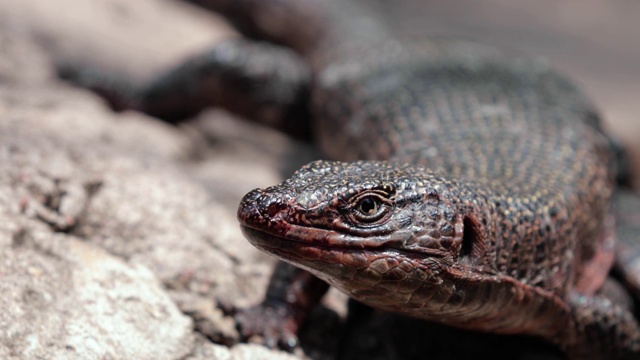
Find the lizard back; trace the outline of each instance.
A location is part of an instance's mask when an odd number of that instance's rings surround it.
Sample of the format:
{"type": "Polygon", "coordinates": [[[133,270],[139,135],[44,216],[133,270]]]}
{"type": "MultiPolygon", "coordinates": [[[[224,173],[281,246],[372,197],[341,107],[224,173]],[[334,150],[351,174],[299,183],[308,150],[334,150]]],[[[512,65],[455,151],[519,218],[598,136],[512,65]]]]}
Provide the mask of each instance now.
{"type": "MultiPolygon", "coordinates": [[[[487,242],[484,246],[485,265],[532,285],[542,287],[563,295],[578,283],[586,293],[593,294],[606,278],[606,273],[595,274],[587,269],[584,280],[583,269],[603,248],[612,247],[606,226],[613,186],[613,169],[607,140],[601,131],[598,116],[588,99],[569,81],[552,70],[544,60],[537,60],[469,41],[435,38],[409,43],[401,42],[382,30],[374,37],[356,41],[358,34],[333,36],[327,31],[319,60],[311,59],[318,69],[313,95],[315,137],[323,151],[335,160],[394,160],[426,167],[437,173],[461,180],[476,189],[476,194],[458,201],[471,204],[480,189],[489,207],[478,211],[492,213],[473,220],[487,242]]],[[[610,267],[614,258],[610,255],[597,266],[610,267]]]]}

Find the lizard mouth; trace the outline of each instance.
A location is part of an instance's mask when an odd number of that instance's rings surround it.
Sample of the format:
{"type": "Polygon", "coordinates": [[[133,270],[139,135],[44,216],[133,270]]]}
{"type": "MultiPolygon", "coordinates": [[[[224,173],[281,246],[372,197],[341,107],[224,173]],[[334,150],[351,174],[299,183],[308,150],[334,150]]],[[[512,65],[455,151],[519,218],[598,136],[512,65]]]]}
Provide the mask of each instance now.
{"type": "Polygon", "coordinates": [[[331,245],[305,240],[300,240],[289,237],[283,237],[241,224],[241,230],[250,243],[262,251],[275,256],[284,261],[302,268],[308,271],[330,283],[338,282],[348,273],[368,268],[378,259],[393,259],[398,262],[409,257],[416,257],[401,251],[390,251],[393,249],[374,248],[358,246],[331,245]]]}
{"type": "Polygon", "coordinates": [[[275,256],[282,260],[304,268],[322,278],[326,268],[321,264],[333,263],[337,265],[343,265],[355,267],[360,266],[366,266],[369,264],[355,264],[354,260],[359,259],[364,260],[370,258],[375,253],[369,249],[357,248],[322,244],[305,240],[300,240],[288,237],[287,238],[244,225],[241,225],[241,230],[245,238],[247,238],[251,244],[260,250],[275,256]]]}
{"type": "Polygon", "coordinates": [[[244,236],[255,246],[263,250],[271,252],[270,249],[275,249],[309,247],[321,248],[334,250],[341,249],[345,250],[351,247],[341,246],[335,244],[331,245],[318,243],[307,240],[302,240],[291,237],[285,237],[276,235],[272,233],[245,225],[241,225],[241,230],[244,236]]]}
{"type": "Polygon", "coordinates": [[[299,239],[293,236],[281,236],[243,224],[241,230],[244,236],[256,247],[263,251],[267,252],[285,260],[292,260],[301,257],[307,260],[315,259],[320,260],[335,259],[337,254],[375,254],[379,255],[385,253],[390,256],[409,258],[416,260],[424,259],[425,257],[438,258],[445,257],[447,253],[433,249],[405,249],[401,243],[393,241],[377,241],[373,239],[359,239],[358,241],[342,239],[333,239],[329,236],[322,236],[322,240],[318,239],[299,239]]]}
{"type": "Polygon", "coordinates": [[[260,230],[251,227],[246,225],[241,225],[241,230],[245,238],[246,238],[255,246],[262,248],[266,246],[270,245],[270,247],[276,246],[280,243],[285,242],[300,242],[295,240],[289,239],[279,236],[260,230]]]}

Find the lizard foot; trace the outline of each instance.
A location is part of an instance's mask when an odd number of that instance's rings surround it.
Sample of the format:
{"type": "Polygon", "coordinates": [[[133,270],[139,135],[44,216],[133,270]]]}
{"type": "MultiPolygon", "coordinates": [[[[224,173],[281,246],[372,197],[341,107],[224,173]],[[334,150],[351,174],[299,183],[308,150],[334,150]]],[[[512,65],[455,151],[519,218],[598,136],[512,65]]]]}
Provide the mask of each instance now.
{"type": "Polygon", "coordinates": [[[262,304],[250,308],[238,310],[235,315],[238,330],[243,341],[262,344],[270,348],[277,348],[291,352],[300,345],[297,334],[298,330],[298,324],[291,312],[285,307],[272,307],[262,304]]]}

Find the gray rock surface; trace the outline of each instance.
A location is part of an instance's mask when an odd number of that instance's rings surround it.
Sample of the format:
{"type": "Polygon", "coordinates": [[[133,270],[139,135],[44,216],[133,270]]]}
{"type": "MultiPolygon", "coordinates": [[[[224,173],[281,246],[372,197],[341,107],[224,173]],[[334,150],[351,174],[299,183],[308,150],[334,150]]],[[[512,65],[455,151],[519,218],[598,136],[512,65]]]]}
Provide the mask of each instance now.
{"type": "MultiPolygon", "coordinates": [[[[213,344],[199,334],[206,334],[210,339],[233,346],[238,340],[233,321],[216,308],[216,299],[241,307],[257,303],[262,295],[273,260],[255,250],[242,238],[235,220],[235,208],[244,191],[280,180],[274,164],[254,154],[267,146],[264,140],[281,143],[280,152],[286,151],[287,139],[268,130],[248,151],[234,151],[233,137],[216,144],[215,136],[206,128],[219,129],[222,125],[225,136],[252,133],[244,128],[250,126],[225,118],[225,114],[213,113],[192,125],[175,128],[136,113],[114,114],[95,96],[56,80],[52,69],[56,58],[48,48],[50,41],[73,43],[64,32],[47,34],[47,42],[43,45],[41,35],[48,22],[37,17],[45,13],[29,14],[15,9],[37,7],[39,2],[4,3],[0,5],[0,359],[266,359],[292,356],[251,344],[230,347],[213,344]],[[247,158],[255,163],[252,174],[229,176],[247,158]]],[[[154,6],[161,9],[160,2],[149,1],[135,6],[154,6]]]]}
{"type": "Polygon", "coordinates": [[[0,229],[2,254],[0,291],[3,295],[0,299],[0,359],[101,359],[110,358],[171,359],[181,358],[190,353],[193,340],[191,319],[182,314],[166,293],[154,275],[142,265],[128,264],[97,247],[87,244],[72,236],[52,232],[48,226],[36,220],[3,214],[3,218],[11,224],[0,229]]]}
{"type": "MultiPolygon", "coordinates": [[[[165,359],[181,358],[190,353],[193,341],[192,320],[181,313],[152,272],[142,264],[114,256],[93,243],[77,231],[91,212],[90,205],[105,183],[104,174],[136,165],[135,155],[127,159],[124,154],[134,150],[125,143],[134,141],[119,138],[112,119],[100,114],[102,108],[94,99],[52,87],[22,87],[18,85],[1,91],[0,106],[0,247],[2,254],[0,264],[0,309],[0,358],[28,359],[33,358],[88,359],[120,358],[165,359]],[[114,150],[114,144],[120,145],[123,152],[114,150]]],[[[131,240],[121,237],[120,242],[131,240]]]]}
{"type": "MultiPolygon", "coordinates": [[[[240,305],[258,301],[271,261],[242,241],[234,223],[233,212],[218,205],[204,185],[189,173],[187,155],[193,141],[186,133],[139,115],[113,116],[93,97],[61,85],[49,87],[44,86],[2,89],[0,100],[0,246],[2,250],[1,275],[0,358],[50,358],[179,359],[194,351],[193,320],[182,313],[177,305],[185,306],[182,311],[205,314],[198,319],[208,327],[210,336],[233,343],[238,340],[232,323],[212,306],[216,298],[240,305]],[[249,265],[255,258],[263,258],[263,266],[249,265]],[[261,286],[250,285],[256,277],[261,277],[261,286]]],[[[251,350],[233,350],[234,358],[254,358],[251,350]]]]}

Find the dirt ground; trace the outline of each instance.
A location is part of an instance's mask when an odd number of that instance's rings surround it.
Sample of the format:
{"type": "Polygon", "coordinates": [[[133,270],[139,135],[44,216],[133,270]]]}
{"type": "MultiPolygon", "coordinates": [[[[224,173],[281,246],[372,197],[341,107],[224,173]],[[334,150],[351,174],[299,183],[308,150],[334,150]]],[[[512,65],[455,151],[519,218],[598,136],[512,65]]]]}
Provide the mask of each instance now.
{"type": "MultiPolygon", "coordinates": [[[[240,233],[234,215],[240,198],[250,189],[271,185],[317,155],[309,146],[213,109],[176,128],[136,112],[112,113],[96,95],[57,80],[53,65],[60,60],[89,63],[141,82],[226,38],[239,36],[223,19],[182,2],[166,0],[0,0],[0,250],[0,359],[58,358],[63,359],[284,359],[304,357],[300,352],[292,355],[240,343],[232,320],[217,307],[218,302],[243,307],[260,302],[274,260],[252,248],[240,233]]],[[[428,34],[456,35],[513,48],[545,58],[584,87],[600,109],[609,129],[628,149],[634,168],[640,173],[640,27],[640,3],[573,0],[559,3],[550,0],[513,2],[504,0],[474,1],[371,0],[370,4],[388,16],[389,23],[400,33],[414,38],[428,34]]],[[[345,297],[334,291],[313,317],[315,323],[303,336],[305,355],[322,360],[339,350],[345,359],[419,358],[427,352],[438,359],[486,356],[509,359],[559,359],[558,352],[533,339],[475,334],[421,324],[383,314],[341,326],[346,309],[345,297]],[[419,347],[426,337],[436,341],[427,348],[419,347]]]]}

